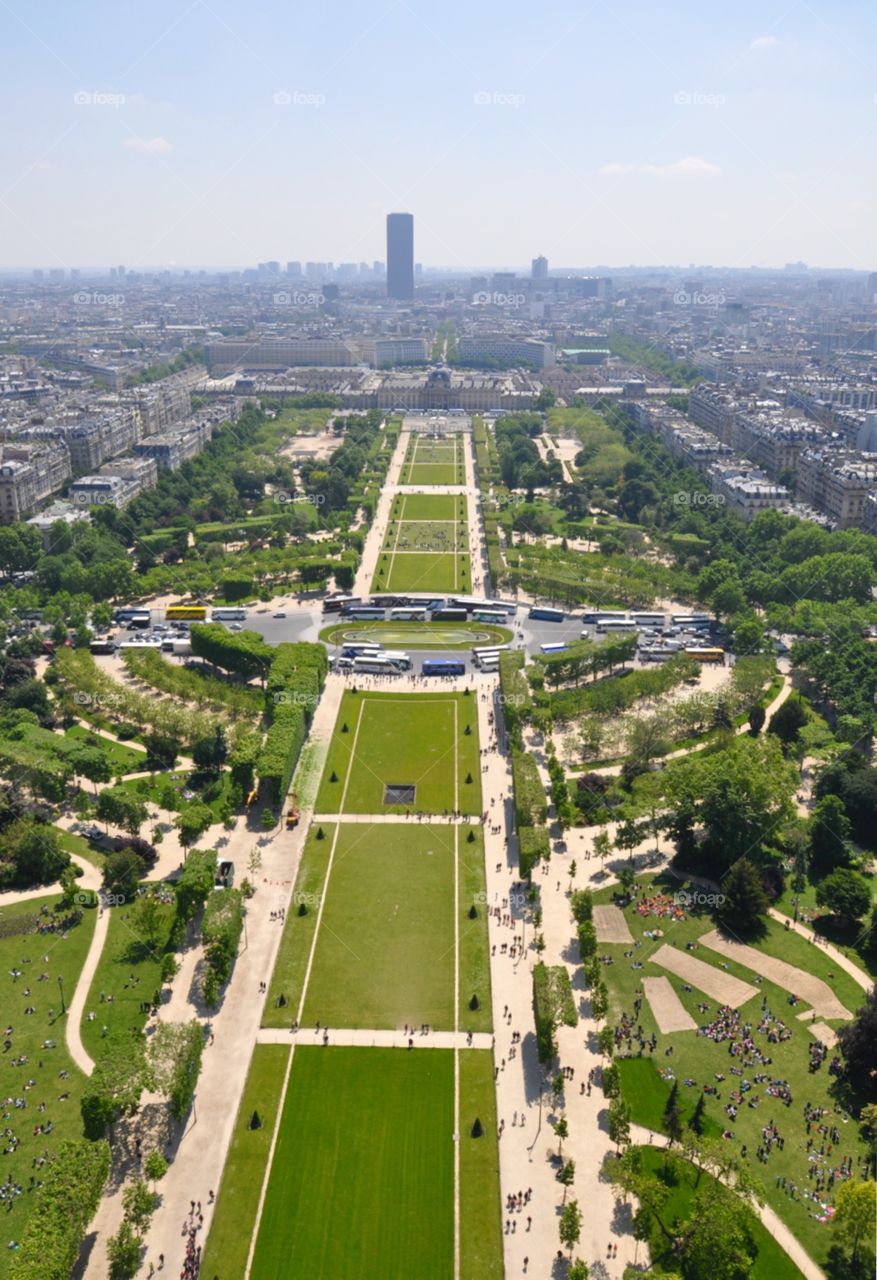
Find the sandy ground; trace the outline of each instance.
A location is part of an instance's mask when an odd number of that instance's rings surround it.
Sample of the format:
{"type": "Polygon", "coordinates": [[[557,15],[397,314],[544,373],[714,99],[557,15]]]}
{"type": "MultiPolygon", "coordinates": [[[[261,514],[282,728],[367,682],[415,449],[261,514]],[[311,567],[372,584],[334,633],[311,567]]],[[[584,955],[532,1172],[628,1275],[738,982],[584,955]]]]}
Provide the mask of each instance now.
{"type": "Polygon", "coordinates": [[[633,940],[627,922],[621,909],[613,905],[598,905],[593,907],[593,921],[598,942],[632,944],[633,940]]]}
{"type": "Polygon", "coordinates": [[[739,942],[725,938],[718,931],[714,930],[700,937],[700,943],[726,957],[750,968],[756,973],[774,983],[786,991],[797,996],[811,1006],[811,1010],[799,1016],[811,1017],[813,1012],[820,1018],[849,1020],[853,1015],[839,1001],[829,986],[819,978],[786,962],[739,942]]]}
{"type": "Polygon", "coordinates": [[[696,958],[690,954],[664,943],[652,957],[653,962],[662,966],[720,1003],[737,1009],[757,994],[757,988],[696,958]]]}
{"type": "Polygon", "coordinates": [[[661,1033],[666,1034],[679,1031],[687,1031],[696,1029],[697,1024],[687,1011],[667,978],[663,975],[655,977],[644,977],[642,981],[643,990],[661,1033]]]}

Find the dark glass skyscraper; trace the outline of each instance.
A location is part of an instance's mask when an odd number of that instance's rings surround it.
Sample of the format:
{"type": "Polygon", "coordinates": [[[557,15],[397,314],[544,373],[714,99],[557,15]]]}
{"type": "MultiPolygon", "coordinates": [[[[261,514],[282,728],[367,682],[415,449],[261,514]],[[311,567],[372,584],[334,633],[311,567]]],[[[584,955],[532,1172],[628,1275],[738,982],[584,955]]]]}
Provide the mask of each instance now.
{"type": "Polygon", "coordinates": [[[406,213],[390,213],[387,217],[387,294],[390,298],[409,300],[414,297],[414,258],[413,235],[413,215],[406,213]]]}

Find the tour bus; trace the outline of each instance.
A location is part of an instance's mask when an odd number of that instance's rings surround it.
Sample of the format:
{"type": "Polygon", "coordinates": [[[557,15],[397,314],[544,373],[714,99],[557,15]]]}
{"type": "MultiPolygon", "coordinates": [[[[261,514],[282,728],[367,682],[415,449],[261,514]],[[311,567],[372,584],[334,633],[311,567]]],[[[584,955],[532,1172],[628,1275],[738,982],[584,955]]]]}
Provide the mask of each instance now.
{"type": "Polygon", "coordinates": [[[353,672],[383,674],[398,674],[400,670],[400,665],[386,654],[363,655],[353,658],[353,672]]]}
{"type": "Polygon", "coordinates": [[[480,665],[483,659],[495,657],[498,659],[501,652],[508,651],[509,645],[498,645],[496,646],[488,646],[473,648],[472,653],[476,665],[480,665]]]}
{"type": "Polygon", "coordinates": [[[560,642],[545,644],[540,645],[540,649],[543,654],[550,654],[564,651],[567,647],[566,643],[560,642]]]}
{"type": "Polygon", "coordinates": [[[383,621],[386,615],[386,611],[383,607],[363,606],[354,606],[344,610],[344,616],[354,621],[377,620],[383,621]]]}
{"type": "Polygon", "coordinates": [[[481,661],[479,665],[481,671],[485,673],[498,673],[499,669],[499,654],[494,657],[486,658],[481,661]]]}
{"type": "Polygon", "coordinates": [[[515,614],[517,606],[500,601],[481,598],[455,596],[448,601],[449,607],[464,608],[469,612],[485,610],[495,612],[501,612],[505,614],[515,614]]]}
{"type": "Polygon", "coordinates": [[[198,605],[172,605],[167,607],[165,611],[165,618],[169,621],[181,620],[196,621],[204,621],[207,616],[207,609],[204,604],[198,605]]]}
{"type": "Polygon", "coordinates": [[[442,608],[431,611],[430,620],[433,622],[464,622],[469,618],[465,608],[442,608]]]}
{"type": "Polygon", "coordinates": [[[606,610],[585,612],[582,616],[582,620],[585,624],[594,625],[604,621],[622,620],[626,618],[627,614],[625,610],[618,610],[608,609],[606,610]]]}
{"type": "Polygon", "coordinates": [[[234,620],[239,621],[247,619],[248,615],[247,610],[241,607],[217,607],[212,609],[211,616],[211,621],[230,621],[234,620]]]}
{"type": "Polygon", "coordinates": [[[99,655],[115,653],[117,645],[112,638],[107,636],[93,638],[89,645],[90,653],[99,655]]]}
{"type": "Polygon", "coordinates": [[[341,656],[345,658],[352,658],[368,654],[380,654],[384,652],[383,645],[374,643],[365,643],[351,642],[343,644],[341,652],[341,656]]]}
{"type": "Polygon", "coordinates": [[[712,620],[709,614],[703,613],[695,613],[693,614],[673,614],[671,617],[672,625],[679,627],[692,627],[696,629],[708,628],[712,620]]]}
{"type": "Polygon", "coordinates": [[[387,650],[378,656],[386,658],[394,664],[398,670],[403,671],[411,670],[412,666],[412,662],[408,654],[402,651],[395,651],[387,650]]]}
{"type": "Polygon", "coordinates": [[[528,619],[556,622],[563,622],[566,616],[564,612],[556,609],[538,606],[530,607],[528,614],[528,619]]]}
{"type": "Polygon", "coordinates": [[[723,663],[725,658],[725,652],[722,648],[706,647],[689,647],[684,650],[685,655],[697,661],[704,663],[723,663]]]}
{"type": "Polygon", "coordinates": [[[465,662],[458,659],[431,659],[423,661],[421,670],[423,676],[452,676],[465,674],[465,662]]]}
{"type": "Polygon", "coordinates": [[[596,624],[596,631],[598,634],[632,632],[638,630],[638,624],[632,620],[627,618],[619,618],[605,621],[596,624]]]}
{"type": "Polygon", "coordinates": [[[506,623],[506,615],[503,613],[483,611],[475,611],[472,615],[473,621],[489,624],[500,625],[506,623]]]}
{"type": "Polygon", "coordinates": [[[389,616],[390,621],[412,621],[423,622],[427,621],[429,616],[426,610],[422,608],[404,607],[390,609],[389,616]]]}
{"type": "MultiPolygon", "coordinates": [[[[134,607],[122,607],[116,609],[113,613],[113,622],[117,624],[127,623],[132,617],[141,615],[150,612],[142,608],[134,607]]],[[[24,620],[28,620],[32,615],[24,614],[24,620]]]]}
{"type": "Polygon", "coordinates": [[[160,638],[153,639],[145,638],[136,640],[122,641],[118,647],[120,651],[133,650],[143,651],[145,649],[161,650],[162,642],[160,638]]]}
{"type": "Polygon", "coordinates": [[[140,611],[133,611],[123,624],[129,629],[141,629],[150,628],[152,619],[150,610],[142,610],[140,611]]]}
{"type": "Polygon", "coordinates": [[[662,613],[632,612],[630,615],[631,620],[640,626],[651,627],[663,627],[665,620],[665,615],[662,613]]]}
{"type": "Polygon", "coordinates": [[[322,609],[323,613],[343,612],[346,607],[362,604],[362,598],[357,596],[335,596],[327,598],[323,602],[322,609]]]}

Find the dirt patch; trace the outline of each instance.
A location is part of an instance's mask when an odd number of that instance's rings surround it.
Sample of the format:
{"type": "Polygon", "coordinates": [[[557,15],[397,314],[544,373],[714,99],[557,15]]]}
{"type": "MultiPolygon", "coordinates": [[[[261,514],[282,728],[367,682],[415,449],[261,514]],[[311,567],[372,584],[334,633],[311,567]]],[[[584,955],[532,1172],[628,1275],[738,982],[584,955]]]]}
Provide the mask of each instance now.
{"type": "Polygon", "coordinates": [[[849,1019],[853,1016],[840,1002],[828,985],[819,978],[782,960],[764,953],[748,945],[727,939],[714,929],[700,939],[700,943],[736,962],[746,966],[791,994],[806,1002],[817,1016],[824,1019],[849,1019]]]}
{"type": "Polygon", "coordinates": [[[697,1024],[687,1011],[667,978],[663,976],[643,978],[643,990],[661,1033],[665,1034],[674,1032],[696,1030],[697,1024]]]}
{"type": "Polygon", "coordinates": [[[833,1029],[823,1022],[818,1022],[809,1024],[808,1029],[813,1036],[829,1048],[833,1048],[837,1042],[837,1034],[833,1029]]]}
{"type": "Polygon", "coordinates": [[[633,939],[626,920],[621,909],[613,905],[599,905],[593,907],[593,921],[598,942],[633,944],[633,939]]]}
{"type": "Polygon", "coordinates": [[[722,1004],[738,1009],[757,993],[757,988],[715,967],[665,943],[652,957],[653,961],[722,1004]]]}

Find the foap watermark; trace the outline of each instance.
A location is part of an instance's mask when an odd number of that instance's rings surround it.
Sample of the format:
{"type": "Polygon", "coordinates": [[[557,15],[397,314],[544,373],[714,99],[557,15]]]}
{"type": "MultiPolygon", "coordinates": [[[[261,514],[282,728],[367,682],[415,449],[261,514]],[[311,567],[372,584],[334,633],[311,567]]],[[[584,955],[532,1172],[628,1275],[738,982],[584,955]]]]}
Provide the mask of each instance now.
{"type": "Polygon", "coordinates": [[[524,105],[526,101],[526,95],[518,93],[509,93],[496,90],[481,90],[475,92],[473,96],[474,106],[497,106],[518,108],[524,105]]]}
{"type": "Polygon", "coordinates": [[[673,304],[679,306],[695,306],[716,307],[724,305],[726,301],[726,296],[723,291],[714,292],[694,291],[690,292],[684,289],[677,289],[673,295],[673,304]]]}
{"type": "Polygon", "coordinates": [[[115,497],[112,493],[96,492],[95,493],[78,491],[68,493],[68,500],[74,504],[89,507],[94,506],[111,505],[115,505],[116,501],[115,497]]]}
{"type": "Polygon", "coordinates": [[[708,892],[700,890],[683,890],[676,891],[672,898],[676,905],[682,908],[691,910],[699,907],[716,908],[724,905],[726,898],[724,894],[717,892],[708,892]]]}
{"type": "Polygon", "coordinates": [[[726,500],[723,495],[712,493],[679,491],[673,495],[673,503],[680,507],[720,507],[725,505],[726,500]]]}
{"type": "Polygon", "coordinates": [[[297,891],[292,895],[292,903],[295,907],[299,908],[303,906],[308,910],[319,910],[322,902],[322,895],[317,893],[313,893],[297,891]]]}
{"type": "Polygon", "coordinates": [[[509,294],[495,291],[478,291],[473,294],[472,305],[477,306],[495,306],[511,308],[517,308],[523,306],[526,302],[526,295],[522,293],[509,294]]]}
{"type": "Polygon", "coordinates": [[[294,291],[279,291],[273,295],[273,305],[281,306],[317,307],[323,305],[327,300],[321,291],[308,291],[296,290],[294,291]]]}
{"type": "Polygon", "coordinates": [[[305,493],[295,494],[291,494],[285,491],[276,491],[273,495],[273,500],[276,505],[285,505],[308,504],[319,507],[325,504],[326,498],[324,494],[319,493],[309,494],[305,493]]]}
{"type": "Polygon", "coordinates": [[[688,91],[680,90],[673,94],[673,104],[680,106],[700,106],[712,108],[723,106],[727,100],[724,94],[706,93],[695,90],[688,91]]]}
{"type": "Polygon", "coordinates": [[[124,699],[119,695],[111,693],[93,693],[83,690],[77,690],[73,695],[73,702],[77,705],[100,709],[117,710],[123,703],[124,699]]]}
{"type": "Polygon", "coordinates": [[[326,101],[325,95],[318,93],[310,93],[298,89],[294,90],[276,90],[272,96],[273,104],[279,106],[302,106],[314,108],[323,106],[326,101]]]}
{"type": "Polygon", "coordinates": [[[90,291],[78,291],[73,297],[74,304],[80,306],[90,305],[99,306],[122,306],[125,302],[124,294],[94,292],[90,291]]]}
{"type": "Polygon", "coordinates": [[[273,702],[277,705],[292,705],[315,708],[319,700],[319,696],[315,694],[298,691],[280,691],[273,694],[273,702]]]}
{"type": "Polygon", "coordinates": [[[90,91],[80,90],[73,94],[73,101],[75,106],[97,106],[118,108],[124,105],[127,100],[124,94],[109,93],[101,91],[90,91]]]}
{"type": "Polygon", "coordinates": [[[497,692],[494,696],[495,701],[503,705],[510,706],[519,706],[524,705],[527,701],[527,697],[522,694],[505,694],[501,692],[497,692]]]}
{"type": "Polygon", "coordinates": [[[526,494],[520,493],[510,493],[505,495],[496,495],[494,499],[494,503],[497,508],[525,505],[527,501],[526,494]]]}
{"type": "Polygon", "coordinates": [[[101,889],[92,891],[81,890],[74,893],[73,900],[75,904],[89,906],[94,905],[96,899],[103,908],[125,905],[126,899],[124,894],[108,893],[101,889]]]}

